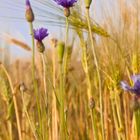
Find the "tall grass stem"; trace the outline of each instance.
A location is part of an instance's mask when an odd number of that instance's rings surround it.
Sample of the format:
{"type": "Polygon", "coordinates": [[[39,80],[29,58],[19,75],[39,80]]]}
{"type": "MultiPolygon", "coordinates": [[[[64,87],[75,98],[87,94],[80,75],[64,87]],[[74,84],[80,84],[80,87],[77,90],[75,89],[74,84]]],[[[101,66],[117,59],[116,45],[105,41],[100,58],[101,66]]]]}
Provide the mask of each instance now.
{"type": "Polygon", "coordinates": [[[90,9],[86,8],[86,15],[88,26],[90,38],[92,50],[93,55],[96,67],[98,79],[99,85],[99,94],[100,98],[99,96],[100,107],[101,121],[102,132],[102,136],[103,140],[105,139],[104,124],[103,109],[103,105],[102,101],[103,103],[102,94],[102,86],[100,73],[99,66],[97,58],[94,44],[92,32],[90,20],[89,10],[90,9]]]}
{"type": "MultiPolygon", "coordinates": [[[[42,129],[41,117],[41,113],[39,100],[38,93],[38,89],[35,73],[35,47],[34,34],[33,27],[33,23],[30,23],[30,32],[32,40],[32,77],[34,89],[35,97],[36,95],[37,108],[39,120],[40,128],[41,129],[42,129]]],[[[41,133],[42,131],[40,129],[40,131],[41,133]]]]}
{"type": "Polygon", "coordinates": [[[48,97],[47,90],[46,77],[46,68],[45,57],[43,53],[41,53],[41,55],[43,66],[43,78],[44,88],[45,98],[47,98],[45,101],[47,106],[48,104],[48,97]]]}
{"type": "Polygon", "coordinates": [[[24,112],[26,116],[28,121],[31,128],[31,130],[35,138],[35,140],[37,140],[37,138],[35,130],[35,126],[33,125],[28,112],[27,110],[25,101],[24,96],[25,92],[22,91],[21,93],[23,106],[23,112],[24,110],[23,114],[24,112]]]}
{"type": "Polygon", "coordinates": [[[13,85],[11,78],[3,64],[1,64],[1,67],[5,73],[8,79],[11,89],[12,92],[14,105],[16,117],[17,125],[18,132],[19,138],[19,140],[23,140],[22,139],[21,127],[19,115],[17,102],[16,95],[13,85]]]}
{"type": "Polygon", "coordinates": [[[61,103],[60,110],[60,134],[61,140],[65,140],[66,136],[65,138],[65,120],[64,105],[64,93],[65,95],[64,88],[65,90],[64,85],[64,77],[63,79],[64,75],[63,70],[63,65],[61,61],[60,63],[60,105],[61,103]]]}
{"type": "MultiPolygon", "coordinates": [[[[57,105],[55,93],[54,89],[52,92],[53,99],[52,104],[53,108],[52,106],[52,115],[53,113],[52,118],[52,138],[53,140],[57,140],[58,138],[58,123],[57,122],[58,118],[57,113],[57,109],[56,105],[57,105]]],[[[56,64],[55,49],[56,46],[52,46],[53,48],[53,53],[52,57],[53,65],[53,75],[52,73],[53,79],[53,86],[55,90],[56,87],[56,65],[55,67],[56,64]]]]}
{"type": "MultiPolygon", "coordinates": [[[[91,97],[92,99],[93,94],[92,96],[92,84],[90,78],[89,68],[88,63],[87,52],[87,48],[85,43],[84,40],[83,34],[79,34],[80,39],[82,47],[83,54],[84,64],[83,65],[86,77],[87,83],[87,88],[88,98],[89,102],[91,97]]],[[[96,118],[95,120],[96,113],[94,108],[92,109],[90,109],[91,120],[92,122],[92,126],[94,138],[96,140],[98,140],[98,136],[96,122],[96,118]]]]}

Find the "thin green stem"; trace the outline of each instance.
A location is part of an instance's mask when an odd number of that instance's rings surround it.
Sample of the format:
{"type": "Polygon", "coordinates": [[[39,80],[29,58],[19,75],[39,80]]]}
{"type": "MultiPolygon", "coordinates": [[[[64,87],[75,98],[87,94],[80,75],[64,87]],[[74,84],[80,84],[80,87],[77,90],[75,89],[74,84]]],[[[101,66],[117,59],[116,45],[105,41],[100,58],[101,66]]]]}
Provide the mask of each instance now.
{"type": "Polygon", "coordinates": [[[103,105],[102,101],[103,103],[102,94],[102,86],[100,73],[99,66],[95,50],[95,49],[92,33],[91,26],[89,13],[89,9],[87,7],[86,12],[86,14],[88,25],[90,38],[92,50],[95,63],[97,72],[98,79],[99,85],[99,92],[100,100],[99,98],[100,106],[101,120],[102,134],[102,136],[103,140],[105,139],[104,123],[103,110],[103,105]]]}
{"type": "MultiPolygon", "coordinates": [[[[65,44],[66,48],[64,60],[64,67],[63,65],[64,73],[64,78],[63,76],[64,80],[63,78],[64,86],[64,90],[63,88],[64,92],[64,100],[65,98],[65,84],[66,78],[67,68],[68,64],[67,66],[68,63],[67,54],[68,47],[67,49],[67,45],[69,30],[69,24],[68,17],[66,17],[66,31],[65,44]]],[[[66,138],[64,139],[68,140],[68,137],[67,132],[68,134],[67,125],[67,118],[65,113],[64,112],[65,117],[64,115],[65,123],[64,122],[65,127],[65,134],[66,138]]]]}
{"type": "MultiPolygon", "coordinates": [[[[60,100],[60,105],[61,103],[60,109],[61,107],[60,111],[61,123],[61,129],[60,127],[61,131],[61,139],[63,140],[67,139],[67,133],[66,135],[67,130],[66,130],[67,128],[65,116],[64,109],[65,93],[65,82],[66,78],[67,62],[67,55],[65,50],[64,58],[62,62],[60,62],[60,95],[61,93],[60,100]]],[[[66,17],[66,31],[65,42],[65,46],[67,46],[66,43],[67,45],[68,36],[68,32],[69,26],[68,17],[66,17]]]]}
{"type": "Polygon", "coordinates": [[[68,17],[66,17],[66,32],[65,43],[66,46],[68,38],[69,24],[68,17]]]}
{"type": "Polygon", "coordinates": [[[34,36],[33,29],[33,25],[34,24],[30,23],[30,31],[32,39],[32,77],[34,84],[34,89],[36,93],[36,89],[35,78],[35,47],[34,36]]]}
{"type": "Polygon", "coordinates": [[[64,64],[60,63],[60,105],[61,103],[60,110],[60,134],[61,140],[65,140],[65,121],[64,106],[64,82],[63,78],[64,80],[63,75],[64,77],[63,72],[63,65],[64,64]]]}
{"type": "MultiPolygon", "coordinates": [[[[92,110],[90,107],[90,112],[92,124],[93,130],[94,139],[97,140],[98,140],[98,136],[96,122],[96,118],[95,120],[96,113],[94,107],[92,110]]],[[[88,99],[90,100],[92,97],[92,90],[91,81],[88,73],[87,72],[87,76],[88,90],[88,99]]]]}
{"type": "MultiPolygon", "coordinates": [[[[89,101],[92,96],[92,86],[90,78],[90,74],[88,69],[89,69],[88,65],[87,52],[87,48],[85,44],[83,34],[79,33],[79,35],[82,47],[83,57],[83,63],[84,61],[83,66],[85,72],[87,83],[87,87],[88,85],[87,90],[88,95],[88,99],[89,101]]],[[[96,140],[98,140],[98,136],[96,123],[96,119],[95,118],[96,114],[95,109],[90,109],[90,113],[92,122],[92,126],[94,138],[96,140]]]]}
{"type": "Polygon", "coordinates": [[[41,53],[41,55],[43,66],[43,78],[44,88],[45,98],[47,98],[45,101],[46,105],[48,104],[48,97],[47,90],[46,77],[46,69],[45,58],[43,53],[41,53]]]}
{"type": "MultiPolygon", "coordinates": [[[[48,123],[48,116],[49,112],[48,108],[49,110],[48,105],[48,99],[47,88],[46,75],[46,65],[44,53],[41,53],[41,55],[43,66],[43,76],[44,90],[44,96],[45,94],[44,98],[45,102],[45,105],[47,108],[46,116],[47,114],[46,118],[48,123]]],[[[45,139],[49,139],[48,138],[49,133],[48,135],[49,131],[48,128],[45,132],[45,133],[47,136],[48,137],[45,139]]]]}
{"type": "MultiPolygon", "coordinates": [[[[33,27],[33,23],[30,23],[30,32],[32,40],[32,77],[34,89],[35,96],[36,96],[37,107],[38,115],[39,119],[40,129],[42,128],[41,117],[41,113],[39,101],[38,93],[38,89],[37,82],[35,76],[35,45],[34,36],[33,27]]],[[[41,130],[40,131],[41,133],[41,130]]]]}
{"type": "Polygon", "coordinates": [[[66,77],[67,67],[67,44],[68,36],[69,26],[68,17],[66,17],[66,31],[65,40],[65,44],[66,48],[64,49],[66,49],[64,57],[64,65],[63,63],[64,67],[64,81],[66,77]]]}
{"type": "Polygon", "coordinates": [[[135,128],[134,132],[135,136],[134,136],[136,140],[139,140],[140,136],[140,127],[139,129],[140,125],[140,120],[139,122],[140,114],[139,109],[138,109],[136,110],[135,110],[133,114],[134,120],[134,130],[135,128]]]}
{"type": "MultiPolygon", "coordinates": [[[[96,122],[96,118],[95,120],[96,113],[94,107],[92,110],[90,107],[90,112],[92,124],[93,130],[94,139],[97,140],[98,140],[98,136],[96,122]]],[[[86,69],[87,69],[86,76],[87,76],[88,90],[88,99],[90,100],[91,97],[92,99],[92,89],[90,77],[88,71],[88,65],[86,69]]]]}

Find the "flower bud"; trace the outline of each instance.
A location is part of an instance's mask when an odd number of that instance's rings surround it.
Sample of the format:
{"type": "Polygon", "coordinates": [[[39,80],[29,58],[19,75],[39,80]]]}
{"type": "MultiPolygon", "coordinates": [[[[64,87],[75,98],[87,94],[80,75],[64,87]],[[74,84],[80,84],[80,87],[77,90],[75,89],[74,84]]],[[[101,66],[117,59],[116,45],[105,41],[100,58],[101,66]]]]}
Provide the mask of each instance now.
{"type": "Polygon", "coordinates": [[[71,16],[70,15],[70,8],[64,8],[64,15],[67,17],[71,16]]]}
{"type": "Polygon", "coordinates": [[[33,22],[34,20],[34,14],[31,7],[27,9],[26,10],[25,16],[27,21],[29,22],[33,22]]]}
{"type": "Polygon", "coordinates": [[[89,100],[89,105],[90,109],[93,109],[95,106],[95,102],[92,96],[89,100]]]}
{"type": "Polygon", "coordinates": [[[36,41],[36,46],[39,52],[42,53],[45,51],[45,47],[42,41],[36,41]]]}
{"type": "Polygon", "coordinates": [[[91,4],[92,0],[85,0],[85,6],[88,10],[89,9],[91,4]]]}
{"type": "Polygon", "coordinates": [[[57,45],[58,58],[60,63],[62,63],[64,54],[65,46],[64,42],[58,42],[57,45]]]}
{"type": "Polygon", "coordinates": [[[19,86],[21,92],[25,92],[26,91],[26,87],[24,83],[21,83],[19,86]]]}

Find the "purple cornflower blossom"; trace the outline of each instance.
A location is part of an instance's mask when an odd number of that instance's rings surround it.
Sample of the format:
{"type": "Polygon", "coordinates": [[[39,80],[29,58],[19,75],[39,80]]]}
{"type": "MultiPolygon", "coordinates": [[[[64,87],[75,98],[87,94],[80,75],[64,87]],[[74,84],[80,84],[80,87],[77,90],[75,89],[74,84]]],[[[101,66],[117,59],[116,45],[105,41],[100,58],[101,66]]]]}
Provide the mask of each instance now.
{"type": "Polygon", "coordinates": [[[41,42],[43,39],[49,35],[48,32],[49,31],[45,28],[41,28],[34,30],[34,37],[36,40],[41,42]]]}
{"type": "Polygon", "coordinates": [[[49,35],[48,32],[49,31],[45,28],[41,28],[34,30],[34,37],[37,41],[36,40],[36,45],[39,52],[42,53],[45,51],[45,47],[42,41],[43,39],[49,35]]]}
{"type": "Polygon", "coordinates": [[[53,0],[59,5],[60,5],[65,8],[69,8],[75,5],[73,4],[78,1],[76,0],[53,0]]]}
{"type": "Polygon", "coordinates": [[[131,77],[131,78],[133,82],[133,86],[128,85],[126,81],[121,81],[121,86],[123,90],[132,92],[133,93],[138,97],[140,96],[140,75],[134,75],[132,76],[131,77]]]}

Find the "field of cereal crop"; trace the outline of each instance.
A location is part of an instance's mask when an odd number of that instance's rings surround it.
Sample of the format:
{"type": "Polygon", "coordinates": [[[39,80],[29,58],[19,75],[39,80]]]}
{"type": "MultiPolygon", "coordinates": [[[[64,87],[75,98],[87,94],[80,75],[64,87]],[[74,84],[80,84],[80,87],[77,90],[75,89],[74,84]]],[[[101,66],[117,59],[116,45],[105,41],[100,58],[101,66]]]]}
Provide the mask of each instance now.
{"type": "Polygon", "coordinates": [[[0,24],[1,28],[0,35],[0,125],[0,140],[140,140],[140,0],[45,0],[1,0],[0,9],[0,24]]]}

